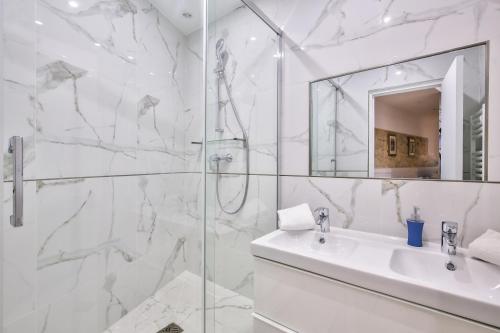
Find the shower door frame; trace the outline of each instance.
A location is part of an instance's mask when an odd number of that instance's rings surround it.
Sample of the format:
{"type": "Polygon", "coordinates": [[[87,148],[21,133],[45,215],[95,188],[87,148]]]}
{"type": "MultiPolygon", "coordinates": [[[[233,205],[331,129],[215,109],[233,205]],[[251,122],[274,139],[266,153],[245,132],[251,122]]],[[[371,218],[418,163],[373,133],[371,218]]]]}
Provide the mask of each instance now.
{"type": "MultiPolygon", "coordinates": [[[[3,153],[0,153],[0,167],[1,165],[0,174],[0,241],[0,294],[0,333],[4,333],[4,320],[3,316],[4,300],[4,285],[3,281],[4,271],[4,260],[3,262],[4,255],[3,251],[4,229],[3,210],[4,200],[3,196],[4,192],[4,168],[3,153]]],[[[4,97],[3,93],[4,89],[4,81],[3,77],[4,71],[4,34],[3,29],[4,23],[3,19],[4,15],[3,1],[0,1],[0,71],[2,78],[0,82],[0,147],[4,148],[4,97]]]]}

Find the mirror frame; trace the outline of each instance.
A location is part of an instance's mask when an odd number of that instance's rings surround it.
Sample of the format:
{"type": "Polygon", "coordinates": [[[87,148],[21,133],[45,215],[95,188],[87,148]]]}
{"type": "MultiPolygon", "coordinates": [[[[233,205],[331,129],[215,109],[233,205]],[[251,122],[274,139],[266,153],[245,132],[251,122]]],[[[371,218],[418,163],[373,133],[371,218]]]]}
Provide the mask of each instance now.
{"type": "MultiPolygon", "coordinates": [[[[377,66],[363,68],[353,71],[341,73],[309,81],[308,86],[309,110],[308,108],[309,134],[309,139],[308,146],[309,150],[308,157],[308,177],[351,179],[391,180],[422,181],[462,182],[471,183],[500,183],[500,179],[493,181],[489,181],[489,170],[488,166],[489,154],[489,83],[490,57],[490,40],[484,41],[438,52],[401,60],[396,62],[377,66]],[[471,48],[484,45],[485,49],[485,123],[486,125],[484,130],[485,140],[484,180],[467,180],[435,179],[413,178],[381,178],[366,176],[368,177],[350,177],[346,176],[338,177],[321,176],[312,174],[312,164],[313,110],[313,101],[312,94],[313,84],[319,82],[368,71],[387,67],[441,55],[471,48]]],[[[371,94],[376,90],[368,91],[368,104],[371,94]]],[[[368,141],[368,149],[372,140],[369,134],[368,141]]],[[[370,121],[368,118],[368,131],[370,134],[370,121]]],[[[367,162],[368,166],[367,173],[369,171],[370,158],[367,162]]]]}

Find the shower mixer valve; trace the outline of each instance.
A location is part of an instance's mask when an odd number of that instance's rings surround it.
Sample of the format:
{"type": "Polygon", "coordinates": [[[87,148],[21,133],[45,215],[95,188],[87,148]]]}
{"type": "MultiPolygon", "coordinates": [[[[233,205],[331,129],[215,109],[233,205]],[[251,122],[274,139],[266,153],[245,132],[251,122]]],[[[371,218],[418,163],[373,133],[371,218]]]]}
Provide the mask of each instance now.
{"type": "Polygon", "coordinates": [[[226,161],[224,162],[230,163],[233,161],[233,157],[231,153],[227,153],[223,155],[214,154],[210,156],[210,160],[213,162],[218,163],[221,161],[226,161]]]}

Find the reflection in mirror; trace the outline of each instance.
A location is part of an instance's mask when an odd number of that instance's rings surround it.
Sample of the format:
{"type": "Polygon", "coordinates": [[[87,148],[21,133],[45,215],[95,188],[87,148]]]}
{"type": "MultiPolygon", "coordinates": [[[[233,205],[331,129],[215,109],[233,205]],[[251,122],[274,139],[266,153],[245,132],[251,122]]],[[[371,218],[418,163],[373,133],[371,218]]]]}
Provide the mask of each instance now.
{"type": "Polygon", "coordinates": [[[474,46],[392,65],[312,82],[310,86],[310,174],[314,176],[348,177],[438,179],[451,180],[486,180],[487,155],[486,134],[486,108],[487,44],[474,46]]]}

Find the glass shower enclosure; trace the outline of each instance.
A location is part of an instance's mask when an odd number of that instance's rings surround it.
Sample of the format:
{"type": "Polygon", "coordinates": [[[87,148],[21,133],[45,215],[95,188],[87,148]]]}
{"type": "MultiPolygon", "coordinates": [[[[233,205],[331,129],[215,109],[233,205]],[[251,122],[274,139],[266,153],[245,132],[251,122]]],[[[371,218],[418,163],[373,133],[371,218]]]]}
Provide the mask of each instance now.
{"type": "Polygon", "coordinates": [[[278,170],[279,78],[281,59],[279,31],[269,22],[252,2],[236,0],[111,0],[3,0],[2,5],[2,67],[0,124],[2,204],[0,229],[1,249],[1,333],[53,333],[152,332],[252,332],[252,261],[250,241],[275,229],[278,192],[278,170]]]}
{"type": "Polygon", "coordinates": [[[205,288],[206,332],[252,332],[253,290],[253,258],[250,251],[251,241],[276,229],[277,223],[276,219],[278,183],[278,143],[279,75],[281,56],[279,29],[272,24],[253,3],[245,1],[228,15],[223,15],[224,1],[208,1],[208,21],[206,47],[206,107],[205,130],[206,145],[205,160],[205,288]]]}

